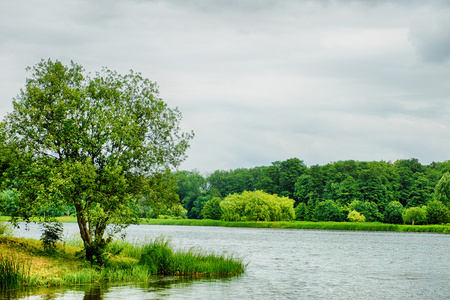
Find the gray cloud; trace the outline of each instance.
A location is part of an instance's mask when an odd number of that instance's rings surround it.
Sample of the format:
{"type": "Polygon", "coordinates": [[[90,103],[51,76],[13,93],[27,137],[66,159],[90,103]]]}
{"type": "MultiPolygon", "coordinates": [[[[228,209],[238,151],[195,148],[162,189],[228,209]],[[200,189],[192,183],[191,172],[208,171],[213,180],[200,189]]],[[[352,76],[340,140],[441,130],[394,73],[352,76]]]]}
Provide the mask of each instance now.
{"type": "Polygon", "coordinates": [[[448,98],[450,94],[448,59],[448,1],[263,1],[70,1],[3,1],[0,6],[0,116],[11,110],[11,100],[23,85],[27,75],[24,69],[44,58],[60,59],[67,63],[73,60],[93,72],[105,65],[122,73],[132,69],[159,83],[162,98],[171,106],[178,106],[183,114],[183,129],[197,132],[182,168],[209,171],[270,164],[275,161],[297,156],[308,164],[321,164],[344,159],[367,160],[390,160],[417,157],[424,163],[447,160],[446,148],[450,147],[448,135],[450,127],[448,98]]]}

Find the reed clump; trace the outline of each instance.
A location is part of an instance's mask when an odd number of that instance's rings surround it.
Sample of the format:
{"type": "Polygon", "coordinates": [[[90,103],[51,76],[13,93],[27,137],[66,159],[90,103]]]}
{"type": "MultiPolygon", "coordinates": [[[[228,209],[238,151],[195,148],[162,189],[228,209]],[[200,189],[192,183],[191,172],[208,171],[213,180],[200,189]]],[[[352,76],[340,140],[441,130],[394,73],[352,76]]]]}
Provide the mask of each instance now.
{"type": "Polygon", "coordinates": [[[23,260],[18,256],[11,253],[2,253],[0,256],[0,290],[14,289],[26,286],[30,283],[30,266],[28,262],[23,260]]]}
{"type": "Polygon", "coordinates": [[[156,239],[151,243],[143,246],[141,255],[139,260],[139,264],[146,266],[150,274],[155,275],[190,276],[198,277],[209,276],[227,276],[241,274],[246,269],[243,261],[232,256],[220,255],[213,253],[207,253],[201,250],[195,249],[191,249],[187,251],[180,250],[174,251],[170,244],[170,240],[161,237],[156,239]]]}

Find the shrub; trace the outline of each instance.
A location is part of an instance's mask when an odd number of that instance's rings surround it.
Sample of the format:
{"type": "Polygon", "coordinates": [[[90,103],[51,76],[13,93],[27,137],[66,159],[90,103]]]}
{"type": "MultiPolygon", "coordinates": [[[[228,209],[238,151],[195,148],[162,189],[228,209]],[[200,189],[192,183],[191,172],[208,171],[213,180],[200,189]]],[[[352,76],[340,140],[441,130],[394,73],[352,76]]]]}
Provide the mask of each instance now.
{"type": "Polygon", "coordinates": [[[210,200],[206,202],[201,212],[201,214],[204,218],[218,220],[222,217],[222,212],[220,206],[221,198],[217,197],[215,197],[210,200]]]}
{"type": "Polygon", "coordinates": [[[442,202],[437,200],[432,200],[434,201],[429,202],[426,209],[427,219],[428,223],[431,224],[438,224],[447,223],[449,219],[449,209],[442,202]]]}
{"type": "Polygon", "coordinates": [[[350,211],[355,210],[359,212],[365,216],[367,222],[379,222],[383,220],[383,215],[379,212],[377,203],[371,202],[366,202],[358,200],[353,200],[349,206],[350,211]]]}
{"type": "Polygon", "coordinates": [[[63,229],[62,224],[59,222],[45,222],[41,224],[43,232],[40,239],[42,241],[44,249],[45,250],[49,252],[54,252],[56,248],[56,243],[62,239],[63,229]]]}
{"type": "Polygon", "coordinates": [[[400,202],[396,201],[391,201],[386,205],[384,215],[384,219],[386,223],[396,224],[400,224],[404,221],[402,216],[404,209],[403,205],[400,202]]]}
{"type": "Polygon", "coordinates": [[[366,221],[366,217],[358,212],[354,210],[352,210],[348,215],[347,217],[350,222],[364,222],[366,221]]]}
{"type": "Polygon", "coordinates": [[[314,217],[316,221],[332,221],[339,222],[343,221],[343,218],[339,205],[337,204],[332,200],[325,200],[327,201],[319,202],[316,206],[316,207],[314,211],[314,217]]]}
{"type": "Polygon", "coordinates": [[[296,220],[301,221],[308,221],[309,211],[308,207],[305,203],[301,202],[300,202],[294,210],[295,212],[295,216],[296,220]]]}

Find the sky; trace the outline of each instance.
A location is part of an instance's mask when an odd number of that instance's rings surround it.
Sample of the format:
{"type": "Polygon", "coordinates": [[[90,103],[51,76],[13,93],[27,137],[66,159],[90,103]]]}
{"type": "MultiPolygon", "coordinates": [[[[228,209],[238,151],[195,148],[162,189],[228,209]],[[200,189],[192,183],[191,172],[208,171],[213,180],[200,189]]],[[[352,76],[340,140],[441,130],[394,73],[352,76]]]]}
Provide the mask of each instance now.
{"type": "Polygon", "coordinates": [[[186,132],[193,130],[196,135],[179,170],[197,170],[205,174],[220,170],[265,166],[294,157],[301,159],[307,166],[322,165],[341,160],[382,161],[416,158],[423,164],[450,160],[450,1],[372,1],[220,0],[216,1],[154,0],[0,0],[0,119],[12,110],[12,100],[24,86],[28,73],[25,69],[49,58],[68,64],[73,61],[93,73],[107,67],[124,74],[131,69],[158,83],[161,98],[172,108],[178,107],[183,116],[181,127],[186,132]]]}

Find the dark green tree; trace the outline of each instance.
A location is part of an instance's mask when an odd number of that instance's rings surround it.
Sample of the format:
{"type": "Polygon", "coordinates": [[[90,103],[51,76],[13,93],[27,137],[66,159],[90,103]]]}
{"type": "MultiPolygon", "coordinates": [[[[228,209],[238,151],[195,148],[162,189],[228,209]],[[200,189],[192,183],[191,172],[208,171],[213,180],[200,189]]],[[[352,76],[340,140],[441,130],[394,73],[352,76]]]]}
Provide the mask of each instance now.
{"type": "Polygon", "coordinates": [[[210,219],[218,220],[222,217],[222,212],[220,207],[220,203],[222,199],[218,197],[215,197],[210,200],[206,202],[201,212],[203,218],[210,219]]]}
{"type": "Polygon", "coordinates": [[[314,219],[317,221],[331,221],[340,222],[344,220],[344,217],[341,212],[339,205],[337,204],[332,200],[325,200],[327,201],[319,202],[316,206],[314,212],[314,219]]]}
{"type": "Polygon", "coordinates": [[[436,200],[432,200],[434,201],[429,202],[426,208],[426,210],[427,220],[429,224],[440,224],[447,223],[449,220],[449,211],[448,207],[444,205],[441,201],[436,200]]]}
{"type": "Polygon", "coordinates": [[[402,215],[404,211],[404,207],[403,206],[400,202],[396,201],[391,201],[386,205],[384,215],[384,220],[386,223],[395,224],[401,224],[403,221],[402,215]]]}

